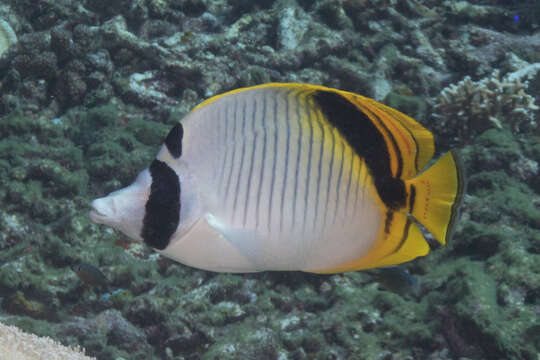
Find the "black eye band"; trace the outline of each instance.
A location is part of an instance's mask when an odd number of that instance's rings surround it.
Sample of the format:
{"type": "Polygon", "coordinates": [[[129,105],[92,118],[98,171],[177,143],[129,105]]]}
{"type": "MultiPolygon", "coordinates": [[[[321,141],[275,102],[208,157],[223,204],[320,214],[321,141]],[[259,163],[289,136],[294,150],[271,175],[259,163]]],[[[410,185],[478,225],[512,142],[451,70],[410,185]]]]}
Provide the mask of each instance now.
{"type": "Polygon", "coordinates": [[[183,129],[182,125],[178,122],[171,130],[167,136],[165,140],[165,144],[167,148],[171,154],[174,158],[179,158],[182,153],[182,147],[183,129]]]}
{"type": "Polygon", "coordinates": [[[149,246],[161,250],[165,249],[169,245],[170,239],[179,224],[180,206],[180,184],[179,179],[175,171],[164,162],[158,160],[154,160],[149,168],[152,179],[151,189],[149,198],[145,206],[145,213],[141,235],[144,241],[149,246]]]}

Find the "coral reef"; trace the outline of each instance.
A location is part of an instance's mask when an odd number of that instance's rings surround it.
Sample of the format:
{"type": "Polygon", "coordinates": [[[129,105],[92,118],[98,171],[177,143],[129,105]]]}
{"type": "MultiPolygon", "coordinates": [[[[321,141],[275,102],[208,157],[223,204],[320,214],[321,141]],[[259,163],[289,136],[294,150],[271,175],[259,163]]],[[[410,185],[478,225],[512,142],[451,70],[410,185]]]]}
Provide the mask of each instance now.
{"type": "Polygon", "coordinates": [[[535,118],[535,112],[540,109],[535,103],[535,98],[527,93],[528,82],[525,78],[535,75],[540,69],[540,63],[528,66],[516,72],[508,74],[501,78],[498,69],[489,77],[474,82],[468,75],[462,80],[443,89],[438,97],[434,107],[435,112],[432,116],[437,120],[434,126],[443,137],[447,143],[455,144],[459,141],[467,141],[474,138],[491,127],[501,128],[506,127],[517,133],[524,132],[531,132],[538,127],[535,118]]]}
{"type": "Polygon", "coordinates": [[[18,43],[0,57],[0,315],[3,322],[71,346],[79,345],[98,359],[227,359],[250,358],[339,359],[452,359],[456,358],[537,360],[540,344],[537,317],[540,309],[540,195],[538,122],[540,42],[534,15],[516,24],[514,14],[523,14],[522,3],[493,0],[450,1],[426,0],[278,0],[274,1],[220,0],[75,1],[65,0],[9,0],[0,4],[0,16],[16,31],[18,43]],[[406,298],[385,289],[364,272],[325,276],[300,273],[218,274],[192,269],[163,258],[142,245],[130,243],[118,233],[91,223],[87,215],[89,200],[128,184],[153,159],[170,127],[204,98],[230,89],[272,81],[292,81],[327,85],[372,96],[415,117],[436,133],[438,147],[457,146],[469,182],[460,222],[449,246],[404,266],[420,281],[419,297],[406,298]],[[82,283],[69,266],[83,262],[94,264],[110,279],[110,291],[82,283]]]}

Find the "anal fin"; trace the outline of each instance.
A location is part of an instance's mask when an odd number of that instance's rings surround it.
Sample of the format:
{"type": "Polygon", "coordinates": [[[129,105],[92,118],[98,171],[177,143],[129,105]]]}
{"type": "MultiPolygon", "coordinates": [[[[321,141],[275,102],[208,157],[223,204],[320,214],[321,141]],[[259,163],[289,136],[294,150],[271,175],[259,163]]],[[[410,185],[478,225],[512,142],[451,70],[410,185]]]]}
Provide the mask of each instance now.
{"type": "Polygon", "coordinates": [[[219,220],[210,214],[205,214],[180,238],[174,241],[166,248],[159,252],[175,260],[190,266],[206,270],[221,272],[255,272],[260,270],[251,260],[248,253],[241,251],[236,244],[230,241],[231,236],[221,224],[219,220]]]}
{"type": "Polygon", "coordinates": [[[380,267],[391,266],[410,261],[418,257],[426,255],[429,251],[429,247],[417,224],[405,213],[393,212],[390,223],[381,230],[379,237],[370,251],[360,258],[330,269],[321,269],[309,270],[309,272],[324,273],[332,273],[354,271],[380,267]]]}

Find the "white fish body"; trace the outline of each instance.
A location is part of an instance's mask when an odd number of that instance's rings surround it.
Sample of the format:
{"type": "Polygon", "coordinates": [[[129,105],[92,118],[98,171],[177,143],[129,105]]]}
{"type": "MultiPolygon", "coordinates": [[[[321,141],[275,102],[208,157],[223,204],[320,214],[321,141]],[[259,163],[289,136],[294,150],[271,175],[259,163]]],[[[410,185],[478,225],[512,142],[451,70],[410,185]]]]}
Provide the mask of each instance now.
{"type": "MultiPolygon", "coordinates": [[[[186,264],[215,271],[308,270],[333,267],[355,259],[369,250],[376,238],[381,216],[373,198],[368,198],[365,185],[352,179],[351,165],[355,166],[354,171],[361,171],[359,157],[344,164],[342,153],[348,150],[340,135],[325,124],[317,123],[311,130],[300,117],[307,115],[287,90],[279,89],[270,91],[264,88],[252,91],[248,94],[238,93],[218,99],[210,106],[197,109],[184,119],[183,154],[174,168],[183,182],[183,174],[189,174],[191,186],[197,187],[196,198],[182,199],[182,214],[187,211],[192,226],[186,234],[180,229],[174,234],[170,247],[162,253],[186,264]],[[326,136],[335,140],[323,142],[321,126],[326,136]],[[194,204],[194,214],[183,205],[194,204]],[[311,165],[308,171],[310,143],[311,147],[311,165]],[[338,201],[345,198],[348,191],[350,201],[338,201]]],[[[164,145],[157,157],[170,164],[176,163],[164,145]]]]}
{"type": "MultiPolygon", "coordinates": [[[[220,272],[248,272],[270,270],[298,270],[318,272],[347,271],[402,262],[427,253],[427,246],[415,224],[390,201],[408,203],[410,212],[414,214],[410,194],[398,194],[389,200],[381,194],[380,173],[386,171],[388,176],[402,168],[413,175],[428,161],[432,153],[430,133],[419,125],[414,131],[426,131],[405,146],[423,146],[416,161],[405,159],[398,165],[390,156],[381,158],[384,166],[357,153],[362,144],[351,144],[351,137],[329,120],[328,105],[318,104],[314,94],[332,89],[294,84],[272,84],[264,86],[237,90],[211,99],[195,108],[169,135],[150,168],[143,171],[131,186],[94,201],[91,216],[94,221],[116,227],[134,239],[144,241],[162,254],[190,266],[220,272]]],[[[369,126],[364,139],[384,150],[386,140],[366,118],[369,126]]],[[[334,98],[342,96],[338,90],[329,93],[330,105],[335,107],[334,98]]],[[[354,116],[359,110],[339,97],[354,116]]],[[[412,186],[398,178],[399,185],[408,191],[412,186]]],[[[445,223],[444,236],[449,222],[453,220],[454,212],[450,212],[450,219],[445,223]]],[[[398,140],[395,152],[400,152],[403,140],[398,140]]],[[[457,189],[452,201],[458,203],[460,193],[457,189]]],[[[367,151],[368,156],[379,156],[377,152],[367,151]]],[[[421,201],[424,193],[418,192],[421,201]]]]}

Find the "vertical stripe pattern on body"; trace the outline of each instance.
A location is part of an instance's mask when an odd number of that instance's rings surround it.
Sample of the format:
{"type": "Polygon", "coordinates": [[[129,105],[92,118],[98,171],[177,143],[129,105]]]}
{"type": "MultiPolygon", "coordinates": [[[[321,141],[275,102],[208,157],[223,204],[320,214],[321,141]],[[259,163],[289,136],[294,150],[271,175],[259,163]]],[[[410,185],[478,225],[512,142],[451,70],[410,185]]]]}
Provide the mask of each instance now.
{"type": "Polygon", "coordinates": [[[236,162],[237,137],[237,126],[238,118],[237,120],[238,112],[238,101],[236,97],[233,97],[234,101],[233,125],[233,132],[232,141],[233,147],[230,165],[228,170],[228,174],[225,187],[225,202],[227,202],[229,197],[230,188],[232,177],[234,166],[236,162]]]}
{"type": "Polygon", "coordinates": [[[341,184],[343,172],[344,159],[345,151],[345,145],[341,139],[340,139],[339,143],[341,146],[341,151],[340,160],[339,171],[336,186],[336,190],[335,209],[333,218],[332,223],[333,225],[336,221],[336,220],[340,203],[339,202],[340,196],[339,196],[341,188],[341,184]]]}
{"type": "Polygon", "coordinates": [[[269,197],[268,206],[268,219],[267,230],[270,231],[272,223],[272,206],[274,199],[274,190],[276,175],[277,156],[278,142],[278,136],[279,130],[277,118],[278,114],[278,102],[274,93],[273,96],[273,123],[274,127],[273,140],[273,151],[271,152],[273,159],[272,163],[271,178],[269,197]]]}
{"type": "Polygon", "coordinates": [[[300,115],[299,111],[300,105],[298,100],[299,92],[295,94],[295,108],[296,121],[298,128],[298,137],[296,149],[296,160],[294,170],[294,188],[293,192],[292,213],[292,218],[291,229],[294,230],[296,217],[297,204],[298,184],[300,172],[300,163],[302,151],[302,143],[303,129],[300,115]]]}
{"type": "Polygon", "coordinates": [[[237,179],[234,197],[232,217],[233,222],[236,215],[239,193],[240,189],[240,185],[242,178],[244,161],[246,149],[246,121],[247,123],[246,113],[247,101],[244,99],[242,106],[242,132],[241,141],[242,145],[241,150],[240,165],[239,163],[238,171],[235,175],[236,179],[237,179]]]}
{"type": "Polygon", "coordinates": [[[264,172],[266,165],[267,138],[268,126],[266,125],[267,103],[267,95],[265,92],[263,95],[263,105],[261,118],[262,122],[263,141],[262,156],[260,163],[259,161],[260,171],[259,180],[257,188],[256,213],[256,220],[255,227],[258,228],[259,226],[259,217],[261,197],[262,187],[263,189],[264,172]]]}
{"type": "Polygon", "coordinates": [[[287,187],[287,179],[289,163],[290,136],[291,134],[289,114],[289,101],[288,97],[291,91],[284,93],[285,107],[285,114],[286,136],[286,144],[284,166],[284,174],[282,180],[281,198],[280,205],[280,232],[284,231],[283,230],[283,219],[285,200],[285,194],[287,187]]]}
{"type": "Polygon", "coordinates": [[[263,230],[268,234],[272,232],[302,234],[324,234],[334,228],[337,223],[344,224],[361,211],[360,206],[366,199],[365,194],[369,173],[362,160],[340,132],[328,119],[311,91],[295,89],[278,91],[260,91],[249,93],[244,96],[233,96],[224,102],[217,114],[224,139],[224,147],[221,156],[224,160],[217,173],[221,198],[227,210],[229,219],[236,227],[263,230]]]}
{"type": "Polygon", "coordinates": [[[306,119],[309,126],[309,139],[308,156],[308,160],[306,172],[306,187],[304,199],[304,207],[302,229],[303,234],[305,231],[308,214],[308,203],[310,191],[311,178],[311,165],[313,154],[313,145],[314,137],[313,120],[310,109],[310,105],[304,97],[302,104],[306,110],[306,119]]]}
{"type": "Polygon", "coordinates": [[[224,109],[220,107],[219,116],[220,127],[224,129],[224,136],[222,140],[224,152],[223,159],[220,165],[220,170],[218,174],[218,183],[220,187],[223,183],[223,179],[226,165],[228,157],[229,149],[228,142],[229,144],[229,130],[227,112],[229,107],[228,102],[224,109]]]}
{"type": "Polygon", "coordinates": [[[350,156],[350,162],[349,167],[347,187],[345,197],[345,203],[344,222],[349,214],[349,208],[350,190],[352,182],[354,163],[355,158],[354,155],[352,148],[350,148],[351,155],[350,156]]]}
{"type": "Polygon", "coordinates": [[[248,210],[252,179],[253,179],[253,169],[255,160],[257,145],[257,137],[258,133],[255,131],[256,127],[257,111],[257,102],[255,96],[252,100],[253,104],[253,108],[251,114],[251,130],[253,133],[253,140],[251,146],[251,154],[249,162],[249,167],[247,181],[247,186],[245,200],[244,204],[243,225],[245,227],[247,223],[247,218],[248,210]]]}
{"type": "Polygon", "coordinates": [[[327,179],[326,198],[326,203],[323,220],[323,227],[326,227],[327,216],[328,212],[330,197],[331,184],[332,180],[334,160],[335,154],[335,137],[334,128],[330,128],[331,150],[330,157],[330,161],[328,171],[327,179]]]}
{"type": "Polygon", "coordinates": [[[316,111],[316,115],[317,123],[319,127],[321,133],[321,137],[319,153],[319,157],[317,167],[317,175],[316,179],[317,185],[316,189],[315,212],[313,219],[313,229],[316,229],[318,218],[318,213],[320,197],[320,187],[322,176],[322,171],[324,152],[325,134],[325,130],[321,118],[322,114],[318,111],[316,111]]]}

